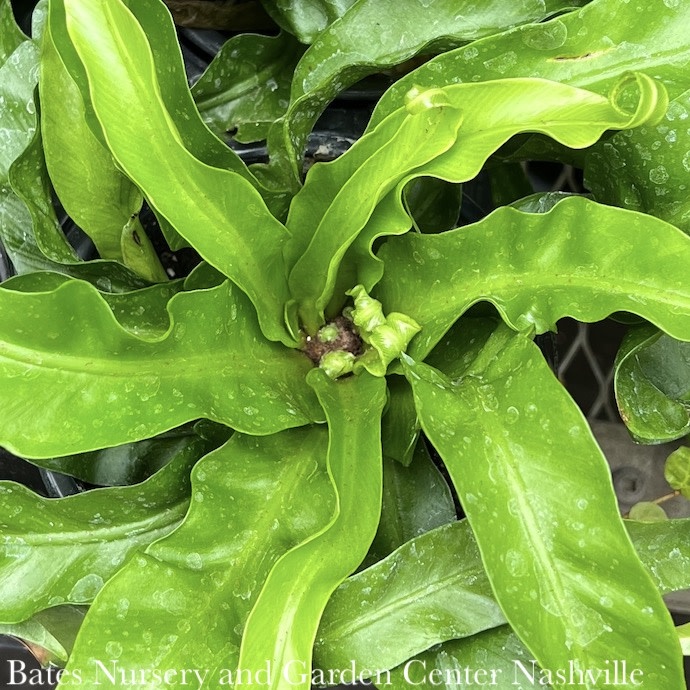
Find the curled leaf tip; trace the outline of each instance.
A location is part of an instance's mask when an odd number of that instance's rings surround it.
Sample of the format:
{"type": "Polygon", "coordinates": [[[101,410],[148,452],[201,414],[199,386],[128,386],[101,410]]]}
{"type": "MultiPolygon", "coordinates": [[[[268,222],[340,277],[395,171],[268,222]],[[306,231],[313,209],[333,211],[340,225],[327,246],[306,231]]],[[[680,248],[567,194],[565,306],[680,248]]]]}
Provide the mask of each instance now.
{"type": "Polygon", "coordinates": [[[609,94],[609,99],[613,108],[620,113],[632,117],[627,126],[631,128],[645,124],[656,125],[662,120],[668,108],[669,100],[667,91],[662,83],[641,72],[627,72],[616,81],[609,94]],[[629,107],[631,91],[637,94],[634,107],[629,107]]]}

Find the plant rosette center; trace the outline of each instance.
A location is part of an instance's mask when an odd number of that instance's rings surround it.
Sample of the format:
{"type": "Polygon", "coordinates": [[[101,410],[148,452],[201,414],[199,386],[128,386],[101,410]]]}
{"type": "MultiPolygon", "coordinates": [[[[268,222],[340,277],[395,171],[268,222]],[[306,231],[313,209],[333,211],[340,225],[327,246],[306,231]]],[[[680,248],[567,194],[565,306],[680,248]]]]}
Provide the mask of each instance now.
{"type": "Polygon", "coordinates": [[[326,324],[314,335],[305,336],[302,351],[332,378],[365,370],[375,376],[384,377],[390,363],[399,358],[405,351],[411,339],[422,329],[413,319],[404,314],[393,312],[385,316],[380,302],[370,296],[361,284],[346,293],[354,299],[354,306],[346,308],[342,314],[326,324]]]}

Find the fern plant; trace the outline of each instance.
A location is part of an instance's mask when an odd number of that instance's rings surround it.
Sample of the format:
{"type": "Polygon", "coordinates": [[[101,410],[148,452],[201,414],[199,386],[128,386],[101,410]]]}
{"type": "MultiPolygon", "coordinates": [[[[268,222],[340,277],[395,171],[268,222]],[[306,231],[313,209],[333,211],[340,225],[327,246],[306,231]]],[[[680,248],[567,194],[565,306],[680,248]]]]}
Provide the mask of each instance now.
{"type": "MultiPolygon", "coordinates": [[[[44,662],[63,667],[59,687],[262,686],[282,688],[367,680],[385,686],[601,687],[615,684],[660,689],[684,688],[681,644],[661,595],[690,585],[686,521],[622,521],[606,463],[585,420],[533,341],[567,315],[588,323],[622,311],[636,317],[617,369],[620,406],[636,437],[652,443],[688,432],[685,343],[690,340],[689,238],[687,202],[690,5],[674,2],[511,2],[387,1],[263,3],[284,30],[277,37],[240,35],[230,40],[192,91],[188,86],[171,16],[160,0],[48,0],[35,9],[32,39],[17,30],[8,1],[0,3],[1,234],[18,275],[0,285],[0,444],[16,455],[103,487],[52,501],[10,482],[0,483],[0,628],[41,648],[44,662]],[[304,145],[318,115],[339,91],[365,76],[401,63],[420,53],[435,55],[383,93],[364,135],[342,156],[302,174],[304,145]],[[558,160],[584,168],[590,195],[531,195],[519,161],[558,160]],[[145,199],[172,249],[196,249],[201,261],[187,278],[169,281],[139,216],[145,199]],[[492,181],[498,208],[476,223],[454,228],[462,186],[481,174],[492,181]],[[84,262],[69,245],[56,220],[50,191],[94,243],[100,258],[84,262]],[[242,142],[267,139],[270,161],[248,168],[223,140],[229,130],[242,142]],[[446,469],[441,475],[429,452],[433,447],[446,469]]],[[[17,664],[14,679],[35,680],[17,664]]]]}

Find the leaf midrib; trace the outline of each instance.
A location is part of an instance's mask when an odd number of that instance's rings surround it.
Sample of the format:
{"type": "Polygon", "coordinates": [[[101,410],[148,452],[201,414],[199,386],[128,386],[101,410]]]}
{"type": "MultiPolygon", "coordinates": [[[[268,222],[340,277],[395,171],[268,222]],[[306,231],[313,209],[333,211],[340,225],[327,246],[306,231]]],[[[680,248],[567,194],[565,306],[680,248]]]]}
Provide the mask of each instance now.
{"type": "MultiPolygon", "coordinates": [[[[494,447],[503,459],[502,466],[508,478],[506,485],[508,494],[517,500],[520,519],[513,522],[526,537],[521,543],[529,543],[537,557],[530,560],[541,575],[538,581],[540,585],[545,583],[553,608],[557,611],[556,615],[551,614],[554,621],[568,621],[567,625],[560,625],[565,634],[566,640],[572,639],[568,630],[578,628],[568,614],[572,609],[563,605],[573,594],[564,586],[562,577],[558,568],[558,559],[551,558],[549,549],[541,535],[540,521],[527,498],[529,494],[529,488],[518,468],[511,462],[514,456],[503,434],[505,427],[501,424],[489,424],[486,428],[494,427],[491,433],[485,435],[494,440],[494,447]],[[546,568],[544,564],[552,566],[546,568]]],[[[596,657],[591,664],[585,647],[575,644],[570,652],[573,658],[579,657],[584,663],[583,668],[596,668],[596,657]]],[[[476,404],[475,409],[483,409],[475,388],[473,390],[476,404]]],[[[497,420],[496,415],[486,415],[484,419],[497,420]]],[[[580,599],[578,591],[575,596],[580,599]]]]}
{"type": "Polygon", "coordinates": [[[129,523],[101,527],[94,525],[85,530],[51,532],[31,533],[21,537],[22,542],[8,542],[7,545],[22,546],[68,547],[72,549],[78,544],[79,546],[105,542],[110,545],[119,541],[135,540],[143,535],[163,531],[176,522],[181,522],[186,512],[190,502],[189,498],[183,498],[171,505],[163,506],[156,515],[148,519],[142,519],[129,523]],[[115,538],[108,537],[114,534],[115,538]]]}
{"type": "MultiPolygon", "coordinates": [[[[152,90],[160,106],[160,116],[164,120],[174,155],[179,162],[178,169],[186,169],[185,158],[196,174],[201,169],[218,170],[201,162],[187,150],[178,131],[167,110],[155,80],[149,85],[147,80],[140,78],[131,82],[138,84],[136,94],[146,94],[152,90]]],[[[254,293],[244,278],[250,271],[261,275],[260,267],[256,262],[246,233],[232,232],[231,237],[236,251],[240,248],[241,260],[233,261],[229,271],[227,261],[228,253],[223,251],[220,255],[226,261],[218,261],[214,255],[209,262],[224,273],[232,275],[234,281],[249,293],[254,293]],[[240,268],[244,263],[245,269],[240,268]]],[[[145,175],[145,180],[130,164],[131,154],[125,154],[127,165],[123,160],[122,150],[128,147],[112,147],[110,128],[104,127],[104,135],[120,164],[142,189],[148,189],[151,175],[145,175]]],[[[111,30],[110,34],[120,62],[126,65],[128,53],[127,44],[121,35],[117,20],[113,18],[112,7],[108,5],[104,8],[111,30]]],[[[197,174],[185,176],[185,184],[177,184],[177,191],[189,199],[188,206],[197,207],[198,200],[207,198],[204,189],[198,186],[197,174]]],[[[156,143],[161,142],[160,132],[154,130],[148,138],[149,154],[147,160],[169,160],[169,152],[164,148],[162,152],[156,143]],[[151,145],[157,149],[157,155],[151,155],[151,145]]],[[[229,221],[215,204],[206,204],[204,214],[209,218],[208,226],[212,228],[224,228],[229,221]]],[[[103,120],[100,104],[102,92],[92,94],[93,107],[103,120]]],[[[224,246],[217,232],[206,234],[217,248],[224,246]]],[[[97,72],[102,70],[98,60],[86,60],[85,66],[89,74],[93,75],[92,62],[96,64],[97,72]]],[[[162,208],[156,199],[160,190],[157,185],[155,196],[151,194],[150,202],[162,212],[162,208]]],[[[147,42],[147,57],[154,74],[155,65],[150,48],[147,42]]],[[[143,113],[147,110],[145,102],[138,98],[138,110],[143,113]]],[[[201,243],[206,247],[202,253],[208,261],[208,240],[201,243]]],[[[177,231],[191,242],[188,230],[183,233],[176,224],[177,231]]],[[[150,123],[149,116],[136,120],[141,123],[150,123]]],[[[263,204],[257,191],[257,204],[263,204]]],[[[249,183],[239,176],[238,183],[249,183]]],[[[178,198],[177,207],[182,206],[178,198]]],[[[127,73],[131,76],[131,70],[126,69],[127,73]]],[[[139,70],[134,76],[142,75],[139,70]]],[[[162,206],[168,209],[169,203],[162,206]]]]}
{"type": "Polygon", "coordinates": [[[39,350],[0,341],[0,363],[4,359],[14,364],[52,371],[73,373],[82,376],[91,376],[121,378],[129,380],[154,375],[160,380],[167,379],[180,380],[182,376],[179,370],[181,360],[184,360],[184,378],[202,375],[207,379],[211,363],[218,362],[218,369],[233,369],[233,378],[241,378],[239,371],[250,370],[256,373],[260,364],[264,375],[269,367],[284,371],[286,363],[282,357],[272,365],[265,360],[258,360],[255,353],[250,360],[250,354],[224,350],[220,347],[210,351],[199,351],[193,354],[181,353],[179,357],[163,357],[152,352],[149,357],[137,359],[125,359],[114,353],[110,358],[103,356],[88,356],[77,354],[61,354],[48,350],[39,350]]]}
{"type": "MultiPolygon", "coordinates": [[[[464,572],[456,572],[435,580],[432,585],[427,584],[412,588],[406,595],[391,599],[388,603],[374,610],[369,614],[360,615],[350,624],[344,623],[328,628],[327,640],[330,646],[338,640],[352,636],[358,631],[370,626],[374,626],[379,620],[388,617],[390,613],[394,613],[402,609],[409,608],[414,610],[416,602],[433,599],[438,592],[452,588],[455,582],[461,582],[476,573],[468,573],[464,572]]],[[[463,586],[462,590],[476,597],[480,597],[484,599],[491,599],[487,595],[475,592],[468,586],[463,586]]],[[[427,603],[421,603],[422,607],[427,603]]]]}
{"type": "MultiPolygon", "coordinates": [[[[221,604],[232,598],[234,592],[238,591],[239,583],[257,580],[251,570],[248,575],[244,575],[251,564],[251,557],[262,552],[262,547],[265,543],[265,535],[272,532],[269,528],[277,515],[266,510],[264,519],[254,523],[254,536],[243,545],[242,553],[247,555],[241,564],[225,568],[222,584],[212,591],[207,601],[208,606],[197,606],[194,613],[203,620],[205,626],[208,621],[206,611],[223,611],[221,604]]],[[[313,469],[309,463],[305,462],[302,472],[295,472],[295,464],[286,462],[279,473],[281,478],[279,484],[283,489],[289,485],[287,495],[291,497],[300,490],[305,477],[313,475],[313,469]]],[[[150,556],[167,565],[169,560],[159,559],[155,552],[155,544],[152,549],[145,552],[150,556]]],[[[205,558],[204,563],[209,565],[204,570],[216,569],[217,561],[211,564],[205,558]]],[[[253,593],[252,604],[256,602],[261,590],[260,588],[253,593]]],[[[266,569],[266,577],[271,570],[272,566],[266,569]]],[[[182,529],[185,523],[184,519],[178,529],[182,529]]],[[[248,604],[246,614],[253,608],[248,604]]],[[[174,540],[177,536],[175,532],[170,538],[174,540]]],[[[246,624],[246,620],[237,622],[246,624]]],[[[286,494],[281,490],[281,497],[286,494]]],[[[218,659],[218,666],[223,661],[218,659]]],[[[239,638],[237,643],[239,649],[239,638]]]]}

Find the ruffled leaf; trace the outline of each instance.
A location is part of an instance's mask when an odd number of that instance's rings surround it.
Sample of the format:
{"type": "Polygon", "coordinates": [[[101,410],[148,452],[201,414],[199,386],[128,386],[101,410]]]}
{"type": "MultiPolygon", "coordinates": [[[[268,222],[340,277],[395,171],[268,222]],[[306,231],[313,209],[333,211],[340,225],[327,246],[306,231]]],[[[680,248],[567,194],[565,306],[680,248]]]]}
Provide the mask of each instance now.
{"type": "Polygon", "coordinates": [[[0,575],[3,585],[2,623],[21,623],[41,610],[61,604],[89,604],[107,581],[133,553],[144,549],[152,542],[166,535],[179,525],[189,506],[189,471],[200,455],[192,448],[145,482],[134,486],[95,490],[59,499],[42,498],[23,486],[7,482],[0,484],[1,519],[0,575]]]}
{"type": "MultiPolygon", "coordinates": [[[[269,147],[273,164],[282,168],[287,176],[299,180],[301,176],[300,162],[309,132],[326,105],[341,91],[368,75],[398,66],[420,54],[428,55],[455,47],[525,23],[542,20],[547,15],[580,3],[557,0],[545,3],[541,0],[521,0],[509,3],[491,0],[479,4],[466,0],[369,0],[329,2],[315,2],[311,0],[310,5],[325,5],[324,11],[304,12],[304,3],[286,3],[281,11],[318,21],[323,30],[316,39],[316,25],[309,31],[300,31],[295,34],[306,43],[313,43],[301,59],[294,72],[289,107],[285,116],[270,132],[269,147]]],[[[288,30],[295,32],[295,21],[289,21],[288,30]]]]}
{"type": "Polygon", "coordinates": [[[284,554],[330,523],[337,502],[326,467],[328,436],[325,428],[311,427],[258,438],[236,434],[228,443],[199,462],[192,473],[193,494],[189,512],[180,528],[129,561],[107,584],[88,613],[66,671],[81,670],[84,684],[92,684],[105,673],[94,660],[105,662],[106,669],[116,674],[114,684],[119,684],[120,674],[143,673],[150,679],[155,669],[198,669],[202,677],[189,673],[188,685],[193,688],[216,687],[235,683],[229,674],[236,670],[243,627],[272,566],[284,554]]]}
{"type": "MultiPolygon", "coordinates": [[[[102,258],[122,261],[131,266],[125,259],[130,239],[122,246],[123,228],[139,213],[143,201],[140,192],[116,167],[111,155],[93,134],[86,121],[85,110],[80,91],[70,76],[55,48],[49,27],[44,35],[41,54],[40,98],[41,102],[41,127],[46,163],[56,192],[64,208],[77,225],[93,240],[102,258]]],[[[142,228],[139,228],[139,247],[147,247],[148,251],[138,273],[149,280],[168,280],[142,228]]]]}
{"type": "Polygon", "coordinates": [[[318,666],[325,669],[346,669],[354,661],[357,669],[390,669],[437,643],[470,635],[506,623],[503,613],[494,599],[469,524],[465,521],[445,525],[407,542],[382,561],[350,578],[335,592],[323,617],[315,650],[315,659],[318,666]]]}
{"type": "Polygon", "coordinates": [[[106,142],[119,166],[142,191],[151,205],[212,265],[229,277],[246,292],[255,306],[266,337],[292,345],[296,344],[285,330],[282,307],[287,300],[287,283],[280,280],[285,273],[280,247],[288,236],[284,226],[271,215],[257,190],[247,178],[238,172],[209,165],[207,156],[198,157],[187,146],[173,120],[185,112],[185,100],[179,99],[175,108],[165,81],[158,77],[150,43],[143,29],[121,0],[65,0],[67,29],[86,70],[93,107],[100,122],[106,142]],[[267,273],[273,276],[271,291],[266,289],[265,277],[267,273]]]}
{"type": "MultiPolygon", "coordinates": [[[[402,189],[412,178],[428,175],[457,183],[473,179],[493,152],[515,134],[525,131],[539,131],[570,147],[581,148],[593,144],[609,128],[631,128],[662,116],[667,103],[664,89],[643,74],[622,78],[613,88],[609,100],[594,93],[543,80],[521,79],[457,85],[441,89],[410,91],[407,107],[398,109],[336,161],[312,167],[304,187],[292,202],[287,224],[293,235],[286,249],[288,265],[294,264],[289,277],[290,290],[306,329],[312,333],[323,323],[324,313],[332,298],[340,299],[334,287],[355,276],[355,282],[345,286],[346,290],[361,281],[367,289],[375,280],[370,274],[383,268],[370,254],[372,242],[379,236],[405,233],[412,226],[401,200],[402,189]],[[623,107],[632,91],[634,106],[623,107]]],[[[404,309],[394,309],[410,316],[415,316],[404,309]]]]}
{"type": "MultiPolygon", "coordinates": [[[[631,546],[620,519],[606,462],[577,406],[558,383],[536,347],[529,339],[501,325],[486,341],[474,343],[475,357],[461,377],[450,379],[429,366],[408,361],[405,372],[413,388],[422,427],[443,458],[476,537],[493,590],[510,624],[544,669],[567,668],[572,660],[584,669],[605,668],[607,659],[626,659],[630,667],[643,669],[645,681],[669,687],[681,685],[683,676],[672,622],[660,597],[631,546]],[[533,490],[548,480],[548,491],[533,490]],[[615,575],[625,569],[624,581],[615,575]]],[[[583,687],[598,687],[590,678],[583,687]]]]}
{"type": "Polygon", "coordinates": [[[31,41],[23,41],[12,55],[12,60],[0,67],[0,98],[11,103],[13,107],[0,109],[0,125],[7,134],[0,158],[0,238],[17,273],[21,274],[44,270],[49,270],[85,279],[109,291],[123,291],[145,286],[147,282],[119,263],[102,261],[85,264],[78,258],[61,231],[52,205],[51,192],[42,146],[41,132],[37,125],[35,88],[39,67],[37,46],[31,41]]]}
{"type": "Polygon", "coordinates": [[[525,25],[508,32],[484,39],[438,56],[396,82],[379,101],[369,125],[369,131],[403,104],[406,93],[415,85],[426,89],[442,85],[520,77],[538,77],[581,87],[602,94],[606,94],[616,81],[632,70],[648,71],[664,83],[672,100],[690,88],[690,72],[685,68],[690,57],[690,36],[685,28],[690,22],[690,7],[687,3],[656,0],[640,5],[612,0],[594,0],[583,8],[542,23],[525,25]]]}
{"type": "Polygon", "coordinates": [[[0,420],[0,444],[24,457],[48,457],[83,452],[141,440],[203,416],[239,430],[264,434],[322,419],[320,407],[304,378],[312,363],[303,354],[264,339],[252,307],[242,292],[228,283],[212,289],[177,294],[168,304],[170,324],[166,333],[137,336],[119,324],[103,297],[89,284],[72,280],[51,292],[25,293],[0,289],[0,370],[5,381],[0,389],[0,404],[6,412],[0,420]]]}
{"type": "Polygon", "coordinates": [[[374,293],[386,309],[404,312],[422,325],[422,332],[412,341],[409,351],[413,357],[424,357],[460,315],[475,303],[485,300],[495,305],[504,318],[515,330],[543,332],[554,330],[557,320],[568,315],[586,322],[598,321],[616,311],[626,311],[642,316],[675,337],[690,340],[690,294],[685,267],[690,256],[690,240],[678,229],[650,216],[601,205],[578,196],[562,200],[547,214],[525,214],[504,206],[476,224],[438,235],[411,234],[389,240],[379,255],[387,270],[374,293]],[[663,247],[665,261],[659,265],[659,251],[663,247]]]}
{"type": "Polygon", "coordinates": [[[382,476],[380,434],[380,420],[385,400],[385,382],[381,379],[364,374],[333,382],[322,370],[316,369],[309,376],[309,382],[315,390],[326,413],[329,429],[328,470],[337,500],[335,514],[324,527],[281,557],[272,568],[246,624],[240,652],[239,669],[246,669],[253,679],[268,664],[281,672],[272,676],[265,685],[280,689],[286,683],[297,688],[310,688],[308,671],[319,621],[333,591],[364,559],[375,535],[381,508],[382,476]]]}

